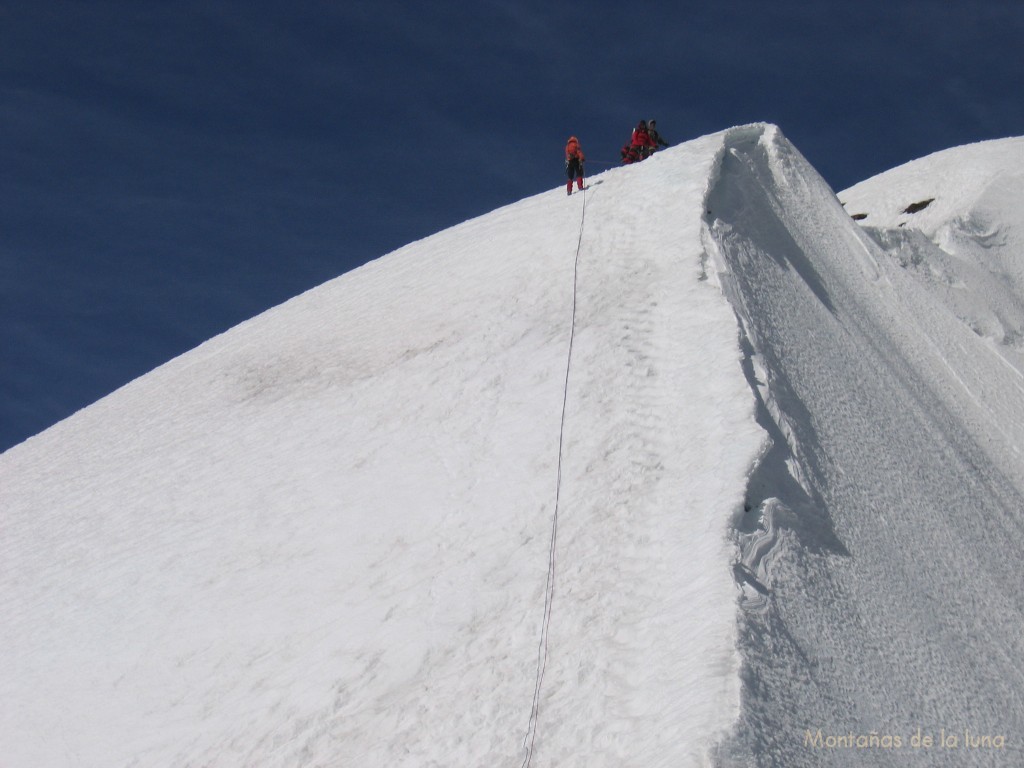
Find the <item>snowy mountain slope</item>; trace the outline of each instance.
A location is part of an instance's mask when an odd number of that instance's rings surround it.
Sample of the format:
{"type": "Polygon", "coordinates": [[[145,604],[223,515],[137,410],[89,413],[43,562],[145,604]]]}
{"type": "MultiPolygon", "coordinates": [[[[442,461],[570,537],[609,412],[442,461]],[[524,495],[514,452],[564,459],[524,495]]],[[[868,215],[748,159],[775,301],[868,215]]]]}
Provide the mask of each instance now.
{"type": "Polygon", "coordinates": [[[865,181],[837,197],[775,127],[756,124],[709,136],[593,179],[586,196],[547,192],[409,246],[233,329],[0,457],[0,697],[0,763],[16,765],[146,765],[920,766],[1021,764],[1024,498],[1024,363],[1021,358],[1021,139],[957,148],[865,181]]]}
{"type": "Polygon", "coordinates": [[[861,231],[795,149],[770,128],[731,136],[709,195],[705,241],[743,328],[748,374],[759,394],[759,419],[774,441],[751,482],[748,519],[739,523],[743,553],[737,572],[745,593],[740,643],[744,656],[743,711],[732,740],[719,753],[723,765],[807,766],[828,765],[1018,765],[1024,728],[1024,609],[1020,558],[1024,541],[1024,372],[1015,330],[1020,322],[1020,174],[1024,169],[1020,140],[954,151],[872,179],[842,195],[851,214],[867,212],[877,228],[861,231]],[[913,744],[914,734],[951,736],[942,749],[913,744]],[[990,316],[989,299],[999,306],[993,328],[971,320],[990,316]],[[898,212],[930,197],[935,204],[913,215],[898,212]]]}
{"type": "Polygon", "coordinates": [[[697,766],[739,713],[739,659],[728,525],[741,508],[746,478],[763,440],[741,364],[733,312],[714,284],[700,280],[703,197],[726,135],[721,133],[594,179],[586,196],[546,192],[407,247],[235,328],[0,456],[0,701],[0,764],[19,766],[424,766],[483,765],[697,766]]]}

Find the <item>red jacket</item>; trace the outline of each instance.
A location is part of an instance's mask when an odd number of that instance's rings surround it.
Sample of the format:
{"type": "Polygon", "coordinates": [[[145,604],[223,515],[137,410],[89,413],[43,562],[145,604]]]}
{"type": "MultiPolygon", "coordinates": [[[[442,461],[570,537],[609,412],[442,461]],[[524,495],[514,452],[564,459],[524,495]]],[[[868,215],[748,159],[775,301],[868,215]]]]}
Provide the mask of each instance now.
{"type": "Polygon", "coordinates": [[[565,150],[567,161],[577,157],[581,162],[585,160],[585,157],[578,140],[574,135],[568,141],[565,150]]]}
{"type": "Polygon", "coordinates": [[[657,147],[654,141],[651,137],[646,127],[642,127],[639,125],[633,132],[632,137],[631,146],[636,147],[657,147]]]}

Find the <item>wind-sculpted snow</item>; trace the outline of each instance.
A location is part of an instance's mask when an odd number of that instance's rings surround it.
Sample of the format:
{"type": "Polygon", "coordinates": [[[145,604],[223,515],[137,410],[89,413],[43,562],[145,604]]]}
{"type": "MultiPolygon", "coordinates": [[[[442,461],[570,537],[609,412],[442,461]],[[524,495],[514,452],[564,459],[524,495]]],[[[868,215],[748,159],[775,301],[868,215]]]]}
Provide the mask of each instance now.
{"type": "MultiPolygon", "coordinates": [[[[746,596],[740,643],[745,657],[742,716],[720,755],[722,765],[795,766],[921,765],[1021,765],[1024,733],[1024,579],[1020,567],[1024,529],[1024,393],[1020,360],[963,319],[972,312],[982,313],[994,283],[1007,307],[1021,299],[1013,280],[997,280],[990,270],[950,301],[949,282],[921,280],[921,262],[933,263],[937,248],[905,230],[864,232],[849,217],[827,186],[776,128],[730,133],[707,199],[705,242],[716,270],[712,272],[735,307],[748,350],[747,375],[759,402],[759,418],[773,442],[752,479],[745,518],[736,523],[741,553],[737,574],[746,596]]],[[[934,267],[950,273],[948,258],[934,267]]]]}

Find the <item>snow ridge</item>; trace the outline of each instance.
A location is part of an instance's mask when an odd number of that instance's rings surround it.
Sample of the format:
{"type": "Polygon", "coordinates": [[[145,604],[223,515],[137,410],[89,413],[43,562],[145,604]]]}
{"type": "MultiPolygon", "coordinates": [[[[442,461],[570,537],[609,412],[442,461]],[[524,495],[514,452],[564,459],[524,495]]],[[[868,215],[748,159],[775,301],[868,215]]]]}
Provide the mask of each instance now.
{"type": "Polygon", "coordinates": [[[0,709],[0,763],[35,766],[587,766],[948,766],[1022,763],[1024,580],[1018,564],[1024,533],[1024,362],[1021,351],[1024,144],[970,148],[974,177],[957,198],[957,156],[944,156],[845,194],[847,209],[776,127],[759,123],[708,136],[591,179],[585,196],[547,191],[411,245],[246,322],[0,456],[0,700],[19,704],[0,709]],[[911,750],[912,733],[986,735],[987,750],[911,750]]]}
{"type": "Polygon", "coordinates": [[[549,648],[536,707],[532,760],[536,766],[702,766],[739,711],[737,631],[727,523],[741,508],[746,477],[762,441],[741,367],[732,312],[720,293],[699,277],[701,216],[708,176],[723,138],[717,134],[592,179],[580,233],[582,197],[554,189],[425,239],[292,300],[201,346],[0,457],[0,506],[4,511],[0,587],[0,698],[20,704],[0,710],[0,758],[13,765],[428,766],[522,764],[524,729],[537,688],[538,637],[549,648]],[[566,350],[572,341],[572,370],[566,385],[566,350]],[[555,557],[558,579],[546,587],[555,557]]]}
{"type": "Polygon", "coordinates": [[[886,764],[913,765],[991,765],[991,752],[824,749],[806,734],[824,733],[837,745],[851,735],[898,737],[907,748],[915,730],[996,734],[1007,742],[997,759],[1019,763],[1024,690],[1020,667],[1023,585],[1017,562],[1024,529],[1024,473],[1015,457],[1022,433],[1018,370],[961,322],[943,300],[906,271],[907,266],[854,223],[822,180],[775,128],[731,134],[707,202],[705,243],[743,330],[747,375],[759,404],[758,419],[772,440],[748,489],[748,515],[737,521],[738,579],[744,592],[740,639],[745,662],[742,714],[733,738],[718,754],[722,765],[794,766],[886,764]]]}

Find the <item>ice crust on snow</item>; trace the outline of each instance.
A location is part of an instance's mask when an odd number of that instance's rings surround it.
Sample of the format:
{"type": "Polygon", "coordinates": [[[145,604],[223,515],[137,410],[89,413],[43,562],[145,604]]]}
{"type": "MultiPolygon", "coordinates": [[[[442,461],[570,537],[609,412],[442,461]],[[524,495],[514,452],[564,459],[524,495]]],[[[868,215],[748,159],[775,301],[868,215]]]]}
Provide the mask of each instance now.
{"type": "Polygon", "coordinates": [[[540,691],[533,766],[1019,765],[1024,721],[1022,542],[1024,538],[1024,362],[1021,358],[1024,139],[988,142],[924,158],[836,195],[774,125],[749,125],[708,136],[591,179],[586,195],[549,191],[420,241],[288,302],[197,348],[0,457],[0,697],[0,764],[41,766],[521,765],[535,687],[556,492],[560,498],[546,667],[540,691]],[[986,748],[913,749],[911,735],[942,730],[990,737],[986,748]]]}

